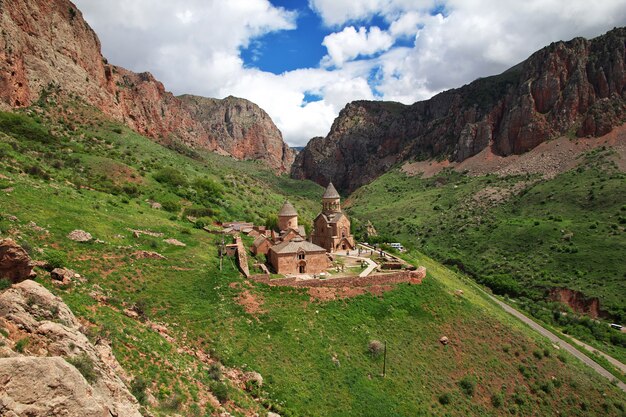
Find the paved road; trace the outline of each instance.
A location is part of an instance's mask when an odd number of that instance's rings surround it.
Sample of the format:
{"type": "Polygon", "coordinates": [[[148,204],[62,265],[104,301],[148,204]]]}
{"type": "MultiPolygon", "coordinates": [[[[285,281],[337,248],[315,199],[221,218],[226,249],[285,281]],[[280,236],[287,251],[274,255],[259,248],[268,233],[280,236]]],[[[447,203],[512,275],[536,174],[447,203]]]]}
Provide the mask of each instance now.
{"type": "Polygon", "coordinates": [[[598,350],[592,346],[585,343],[569,336],[574,343],[579,345],[583,347],[589,351],[597,354],[598,355],[602,356],[614,366],[620,370],[626,375],[626,364],[623,363],[603,352],[598,350]]]}
{"type": "MultiPolygon", "coordinates": [[[[528,325],[536,331],[564,349],[593,369],[598,373],[612,381],[612,380],[617,379],[610,373],[597,363],[574,347],[569,343],[561,339],[553,333],[510,306],[487,293],[486,294],[498,304],[507,312],[528,325]]],[[[618,380],[617,386],[625,392],[626,392],[626,384],[618,380]]]]}

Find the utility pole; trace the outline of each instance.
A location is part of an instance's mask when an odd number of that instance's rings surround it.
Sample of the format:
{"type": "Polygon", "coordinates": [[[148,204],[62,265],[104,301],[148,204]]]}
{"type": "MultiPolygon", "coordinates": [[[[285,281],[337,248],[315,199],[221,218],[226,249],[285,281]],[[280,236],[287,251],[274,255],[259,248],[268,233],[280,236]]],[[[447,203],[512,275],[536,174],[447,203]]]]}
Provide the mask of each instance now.
{"type": "Polygon", "coordinates": [[[387,343],[385,340],[384,347],[384,353],[383,368],[383,372],[382,374],[383,378],[385,377],[386,373],[386,365],[387,347],[387,343]]]}

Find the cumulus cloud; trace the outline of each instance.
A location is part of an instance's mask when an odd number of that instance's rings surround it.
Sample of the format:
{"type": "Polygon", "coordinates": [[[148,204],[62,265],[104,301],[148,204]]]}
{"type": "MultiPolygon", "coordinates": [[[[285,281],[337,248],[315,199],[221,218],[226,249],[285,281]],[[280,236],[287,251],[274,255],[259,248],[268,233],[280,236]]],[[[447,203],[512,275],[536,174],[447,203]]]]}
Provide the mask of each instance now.
{"type": "Polygon", "coordinates": [[[327,55],[316,68],[303,68],[276,75],[246,66],[240,52],[266,33],[297,30],[297,13],[273,5],[267,0],[191,0],[164,2],[148,0],[112,0],[106,1],[74,0],[103,42],[103,54],[112,62],[135,71],[150,71],[176,94],[188,93],[220,98],[233,95],[250,99],[266,110],[281,130],[287,142],[295,146],[303,145],[312,136],[326,135],[337,113],[351,100],[380,98],[408,103],[427,98],[442,90],[463,85],[479,77],[498,73],[526,58],[529,54],[553,41],[570,39],[576,36],[594,37],[614,27],[626,25],[626,0],[607,0],[591,3],[587,0],[510,0],[309,0],[309,4],[326,26],[328,35],[319,41],[327,48],[327,55]],[[319,96],[319,101],[305,102],[305,94],[319,96]]]}
{"type": "Polygon", "coordinates": [[[393,37],[379,28],[375,26],[368,28],[360,27],[358,31],[352,26],[344,28],[341,32],[332,33],[326,36],[322,43],[327,48],[328,54],[324,60],[325,64],[340,67],[347,61],[355,58],[359,56],[368,56],[383,51],[387,50],[393,45],[394,41],[393,37]]]}

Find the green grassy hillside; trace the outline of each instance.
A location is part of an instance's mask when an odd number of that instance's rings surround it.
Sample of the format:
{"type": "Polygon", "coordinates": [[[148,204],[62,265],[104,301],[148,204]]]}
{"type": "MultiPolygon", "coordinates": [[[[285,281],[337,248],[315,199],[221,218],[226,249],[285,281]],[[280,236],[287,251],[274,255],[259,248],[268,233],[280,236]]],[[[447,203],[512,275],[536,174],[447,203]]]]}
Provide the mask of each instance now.
{"type": "Polygon", "coordinates": [[[577,318],[569,308],[547,301],[552,288],[567,288],[580,292],[587,298],[599,298],[601,308],[612,316],[612,320],[626,321],[625,287],[626,267],[623,257],[626,252],[626,175],[619,171],[611,160],[612,150],[599,148],[585,155],[580,168],[562,174],[551,180],[543,180],[536,176],[514,176],[502,178],[491,175],[474,177],[447,170],[432,178],[409,177],[397,170],[388,173],[351,195],[350,212],[361,221],[370,220],[382,234],[425,252],[446,264],[455,267],[489,287],[496,293],[518,298],[524,306],[536,316],[554,324],[585,340],[592,341],[625,361],[626,336],[587,318],[577,318]]]}
{"type": "Polygon", "coordinates": [[[220,406],[211,403],[210,391],[235,417],[274,410],[285,416],[398,416],[431,415],[447,416],[552,415],[555,409],[569,416],[624,416],[625,394],[569,356],[539,338],[497,308],[454,272],[414,251],[412,261],[426,266],[430,273],[421,285],[401,285],[379,297],[364,295],[349,299],[323,302],[311,298],[305,289],[279,288],[245,282],[229,257],[220,270],[217,249],[222,237],[203,232],[181,214],[184,208],[193,207],[203,222],[237,219],[263,221],[278,209],[284,198],[289,198],[307,219],[317,212],[321,187],[274,176],[259,165],[196,152],[169,142],[177,153],[131,132],[76,102],[28,116],[0,113],[0,215],[0,236],[16,238],[35,258],[70,267],[86,277],[86,282],[61,287],[53,285],[43,269],[38,279],[62,297],[83,322],[90,337],[110,339],[115,354],[133,382],[130,389],[154,415],[218,416],[220,406]],[[236,377],[221,378],[216,362],[238,369],[262,373],[265,385],[244,390],[236,377]],[[382,357],[367,350],[371,340],[387,341],[387,377],[381,378],[382,357]],[[66,237],[74,228],[89,231],[99,242],[75,243],[66,237]],[[139,250],[159,252],[167,259],[136,259],[139,250]],[[150,230],[164,235],[134,237],[130,229],[150,230]],[[166,238],[175,238],[186,244],[185,248],[165,243],[166,238]],[[171,211],[153,209],[147,200],[159,202],[171,211]],[[150,323],[161,323],[167,334],[159,334],[150,323]],[[452,341],[447,347],[438,342],[444,334],[452,341]]]}

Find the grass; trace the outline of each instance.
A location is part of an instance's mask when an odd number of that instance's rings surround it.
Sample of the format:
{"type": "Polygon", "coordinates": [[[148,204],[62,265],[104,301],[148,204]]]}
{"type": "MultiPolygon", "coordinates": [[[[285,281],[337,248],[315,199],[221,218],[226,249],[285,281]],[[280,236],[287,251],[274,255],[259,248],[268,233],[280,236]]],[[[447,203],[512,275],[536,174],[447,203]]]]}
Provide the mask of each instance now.
{"type": "Polygon", "coordinates": [[[16,236],[38,257],[51,254],[86,278],[86,282],[56,288],[40,270],[41,282],[62,298],[86,325],[89,337],[110,339],[114,354],[133,381],[130,388],[145,404],[150,393],[157,401],[148,407],[153,415],[210,415],[215,412],[206,395],[211,391],[233,415],[272,410],[284,416],[457,415],[470,416],[497,416],[504,408],[518,415],[549,415],[555,408],[569,415],[619,415],[624,406],[624,394],[569,356],[560,359],[555,351],[539,360],[531,352],[553,348],[500,310],[468,280],[417,251],[408,252],[412,262],[428,267],[429,274],[421,285],[401,285],[379,297],[364,295],[351,299],[326,302],[313,301],[305,290],[245,283],[231,258],[225,258],[221,272],[216,253],[222,237],[207,233],[175,213],[152,209],[146,200],[179,202],[180,206],[202,205],[215,211],[213,217],[257,221],[277,210],[286,197],[310,219],[319,208],[320,186],[275,176],[255,163],[244,163],[200,152],[187,156],[175,153],[76,105],[71,114],[89,113],[91,122],[71,119],[76,130],[63,130],[52,118],[40,124],[61,131],[45,146],[22,133],[39,124],[34,116],[20,116],[21,130],[5,130],[1,140],[12,148],[0,162],[0,171],[13,189],[9,198],[0,199],[0,234],[16,236]],[[184,175],[190,185],[198,178],[208,178],[223,189],[215,201],[196,197],[190,189],[154,179],[154,174],[168,165],[184,175]],[[263,374],[264,386],[248,392],[225,380],[215,363],[263,374]],[[67,233],[80,227],[105,243],[75,243],[66,238],[67,233]],[[367,346],[374,340],[387,342],[387,374],[381,378],[383,355],[373,355],[367,346]],[[259,302],[262,312],[248,314],[238,300],[244,290],[259,302]],[[166,260],[136,259],[132,254],[137,250],[159,251],[166,260]],[[149,230],[165,234],[162,238],[143,235],[135,239],[129,229],[149,230]],[[22,173],[37,162],[50,178],[22,173]],[[151,323],[163,323],[172,339],[165,338],[150,327],[151,323]],[[142,313],[138,320],[126,316],[123,310],[139,306],[142,313]],[[109,168],[96,172],[84,160],[105,164],[109,168]],[[188,246],[174,247],[162,241],[174,237],[188,246]],[[464,382],[467,375],[475,375],[470,396],[464,382]],[[451,339],[446,347],[438,342],[443,334],[451,339]],[[211,363],[199,359],[198,352],[211,356],[211,363]],[[498,393],[502,405],[493,405],[493,393],[498,393]],[[139,192],[121,188],[131,181],[139,192]],[[48,233],[35,230],[30,221],[46,229],[48,233]],[[552,376],[564,383],[547,385],[552,376]],[[463,289],[463,296],[454,295],[457,289],[463,289]]]}
{"type": "Polygon", "coordinates": [[[618,171],[611,159],[611,150],[599,148],[583,156],[581,168],[562,174],[551,180],[544,180],[535,176],[497,177],[492,175],[472,177],[446,169],[434,178],[409,177],[396,169],[358,190],[349,198],[349,211],[362,225],[370,220],[387,241],[401,241],[405,247],[418,249],[447,265],[459,270],[492,289],[494,293],[517,298],[521,306],[536,318],[549,323],[576,337],[625,361],[626,337],[609,328],[606,321],[599,323],[579,316],[572,310],[549,300],[550,291],[556,288],[566,288],[579,292],[583,300],[597,298],[602,309],[615,321],[626,321],[626,308],[623,283],[626,273],[626,264],[621,260],[626,248],[626,205],[626,175],[618,171]],[[486,187],[508,197],[494,204],[479,197],[486,187]]]}

